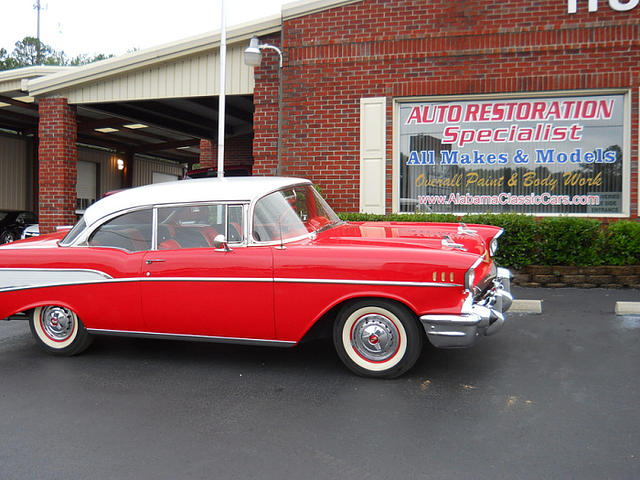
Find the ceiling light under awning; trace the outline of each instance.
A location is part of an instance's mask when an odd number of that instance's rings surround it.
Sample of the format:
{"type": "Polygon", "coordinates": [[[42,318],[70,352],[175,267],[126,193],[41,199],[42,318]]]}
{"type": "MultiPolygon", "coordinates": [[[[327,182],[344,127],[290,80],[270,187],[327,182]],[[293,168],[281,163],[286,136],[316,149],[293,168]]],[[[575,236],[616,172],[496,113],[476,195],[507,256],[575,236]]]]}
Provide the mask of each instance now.
{"type": "Polygon", "coordinates": [[[20,101],[24,103],[34,103],[35,100],[34,97],[30,96],[19,96],[17,97],[13,97],[14,100],[20,101]]]}
{"type": "Polygon", "coordinates": [[[138,123],[134,123],[132,124],[127,124],[122,126],[129,129],[135,129],[146,128],[149,126],[144,124],[138,123]]]}
{"type": "Polygon", "coordinates": [[[105,127],[103,128],[97,128],[93,130],[100,132],[101,133],[111,133],[119,131],[120,130],[113,128],[109,127],[105,127]]]}

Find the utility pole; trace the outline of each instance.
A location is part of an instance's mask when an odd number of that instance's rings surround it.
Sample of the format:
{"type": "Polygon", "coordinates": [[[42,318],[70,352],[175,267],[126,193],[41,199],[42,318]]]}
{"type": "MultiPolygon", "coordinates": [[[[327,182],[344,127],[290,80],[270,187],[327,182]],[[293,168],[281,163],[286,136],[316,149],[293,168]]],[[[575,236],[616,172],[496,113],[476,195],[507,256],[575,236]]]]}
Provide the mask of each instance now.
{"type": "Polygon", "coordinates": [[[225,0],[221,1],[221,35],[219,55],[219,85],[218,132],[218,141],[217,178],[224,178],[224,158],[225,136],[225,123],[226,89],[226,23],[225,0]]]}
{"type": "Polygon", "coordinates": [[[41,57],[41,53],[40,30],[40,15],[42,8],[40,0],[36,0],[36,2],[33,6],[34,9],[37,10],[37,39],[36,51],[37,53],[36,62],[39,66],[42,62],[41,57]]]}

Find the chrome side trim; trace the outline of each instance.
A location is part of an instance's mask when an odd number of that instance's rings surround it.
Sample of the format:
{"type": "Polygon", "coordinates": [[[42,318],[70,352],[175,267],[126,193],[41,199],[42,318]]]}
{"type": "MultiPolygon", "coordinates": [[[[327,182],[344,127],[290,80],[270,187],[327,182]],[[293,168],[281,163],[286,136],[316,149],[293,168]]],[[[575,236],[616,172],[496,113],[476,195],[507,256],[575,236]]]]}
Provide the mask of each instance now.
{"type": "Polygon", "coordinates": [[[235,337],[224,337],[200,335],[162,333],[138,331],[126,331],[103,329],[94,329],[88,328],[87,330],[92,334],[98,335],[119,336],[160,339],[180,340],[197,341],[219,343],[228,343],[250,345],[257,345],[283,347],[290,347],[295,346],[298,342],[276,340],[258,339],[235,337]]]}
{"type": "Polygon", "coordinates": [[[42,278],[42,281],[34,283],[32,275],[26,284],[16,284],[15,278],[10,276],[12,285],[2,275],[2,270],[17,270],[15,269],[0,269],[0,292],[52,287],[98,284],[143,282],[206,282],[263,283],[287,283],[310,284],[356,285],[375,286],[421,287],[462,287],[462,285],[453,283],[423,282],[416,282],[364,280],[322,279],[289,278],[251,277],[141,277],[113,278],[102,272],[89,270],[39,269],[28,269],[31,275],[38,272],[55,273],[56,277],[52,280],[51,276],[42,278]],[[93,277],[73,279],[64,279],[66,272],[93,272],[93,277]]]}
{"type": "Polygon", "coordinates": [[[400,286],[423,287],[463,287],[459,284],[449,283],[425,282],[414,282],[392,281],[355,280],[325,279],[309,279],[287,278],[276,278],[273,280],[277,283],[302,283],[306,284],[310,283],[329,284],[340,284],[363,285],[388,286],[400,286]]]}
{"type": "Polygon", "coordinates": [[[114,279],[113,282],[127,282],[131,281],[152,282],[225,282],[248,283],[272,283],[274,279],[267,277],[258,277],[254,278],[248,277],[137,277],[129,279],[114,279]]]}

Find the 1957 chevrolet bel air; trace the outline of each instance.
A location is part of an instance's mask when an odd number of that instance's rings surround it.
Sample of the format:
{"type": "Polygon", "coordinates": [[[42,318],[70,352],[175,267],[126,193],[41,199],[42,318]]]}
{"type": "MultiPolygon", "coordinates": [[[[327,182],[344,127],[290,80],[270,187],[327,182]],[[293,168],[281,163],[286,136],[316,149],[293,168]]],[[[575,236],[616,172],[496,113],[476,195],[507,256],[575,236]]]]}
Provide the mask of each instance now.
{"type": "Polygon", "coordinates": [[[504,313],[511,304],[509,272],[492,261],[502,229],[483,225],[387,222],[346,223],[339,219],[308,180],[293,178],[239,177],[190,180],[140,187],[113,194],[92,205],[71,231],[28,239],[0,247],[0,319],[25,312],[35,339],[47,353],[73,356],[88,347],[94,335],[116,335],[290,346],[323,332],[331,335],[339,358],[355,373],[375,377],[395,377],[409,370],[419,358],[425,337],[436,347],[469,347],[481,336],[496,333],[504,323],[504,313]]]}

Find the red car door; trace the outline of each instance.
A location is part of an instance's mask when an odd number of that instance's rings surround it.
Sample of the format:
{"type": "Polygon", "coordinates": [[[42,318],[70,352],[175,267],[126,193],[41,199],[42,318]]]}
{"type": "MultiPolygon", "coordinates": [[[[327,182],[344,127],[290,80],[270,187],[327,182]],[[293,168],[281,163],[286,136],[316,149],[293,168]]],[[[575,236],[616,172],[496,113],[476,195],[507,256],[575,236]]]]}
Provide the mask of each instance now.
{"type": "Polygon", "coordinates": [[[143,261],[142,283],[141,287],[143,321],[146,331],[170,334],[271,340],[275,338],[273,302],[273,266],[272,251],[270,247],[250,247],[238,246],[229,251],[217,250],[213,248],[180,248],[146,252],[143,261]]]}

